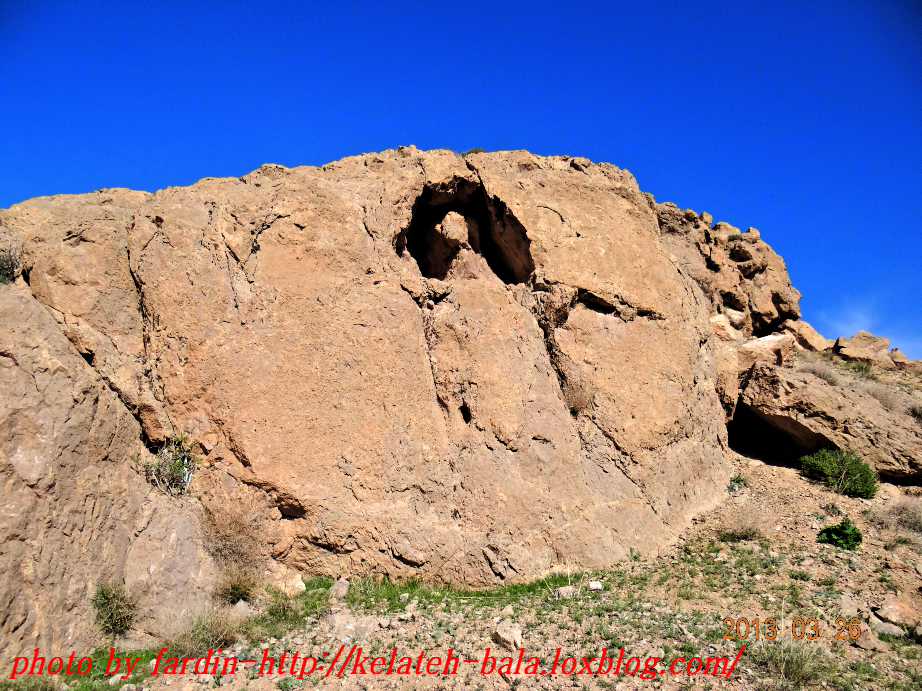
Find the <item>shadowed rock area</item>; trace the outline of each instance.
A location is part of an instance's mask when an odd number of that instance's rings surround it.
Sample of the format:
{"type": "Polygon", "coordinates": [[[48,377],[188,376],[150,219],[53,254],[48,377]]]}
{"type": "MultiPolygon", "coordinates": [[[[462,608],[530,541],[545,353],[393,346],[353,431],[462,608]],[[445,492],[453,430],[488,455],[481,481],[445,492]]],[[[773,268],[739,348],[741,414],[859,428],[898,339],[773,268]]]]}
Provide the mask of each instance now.
{"type": "MultiPolygon", "coordinates": [[[[280,584],[300,574],[388,576],[477,585],[532,579],[557,569],[606,567],[635,551],[653,555],[720,499],[730,474],[727,426],[738,408],[793,420],[811,442],[844,446],[850,434],[826,430],[823,395],[795,399],[766,393],[797,350],[823,350],[826,342],[803,321],[783,262],[753,229],[745,233],[644,195],[629,172],[583,159],[510,152],[466,155],[406,148],[344,159],[319,168],[267,166],[240,178],[213,179],[152,194],[122,190],[35,199],[0,212],[0,239],[15,244],[23,259],[11,283],[0,288],[0,448],[0,470],[6,507],[0,518],[0,636],[8,649],[85,643],[93,620],[87,602],[99,577],[119,579],[140,595],[144,633],[160,637],[207,604],[216,564],[208,539],[221,512],[236,511],[260,526],[260,561],[280,584]],[[186,433],[202,456],[188,496],[170,497],[148,485],[138,467],[170,437],[186,433]],[[157,598],[169,592],[172,610],[155,617],[157,598]]],[[[879,457],[877,465],[898,478],[916,477],[920,433],[906,412],[899,451],[879,457]]],[[[887,412],[868,424],[888,425],[887,412]]]]}

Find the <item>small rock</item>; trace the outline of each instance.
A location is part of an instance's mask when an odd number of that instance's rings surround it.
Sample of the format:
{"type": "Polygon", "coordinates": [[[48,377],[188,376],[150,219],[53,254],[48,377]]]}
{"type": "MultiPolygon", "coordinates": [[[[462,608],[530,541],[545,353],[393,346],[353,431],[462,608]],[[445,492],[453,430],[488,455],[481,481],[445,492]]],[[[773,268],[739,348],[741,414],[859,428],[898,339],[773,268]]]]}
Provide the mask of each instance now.
{"type": "Polygon", "coordinates": [[[403,603],[407,602],[409,599],[409,593],[401,593],[399,596],[399,601],[403,603]]]}
{"type": "Polygon", "coordinates": [[[555,598],[559,600],[562,599],[570,599],[576,596],[578,591],[576,586],[570,585],[559,587],[554,591],[555,598]]]}
{"type": "Polygon", "coordinates": [[[121,674],[117,674],[110,677],[108,681],[108,686],[116,686],[120,684],[123,680],[121,674]]]}
{"type": "Polygon", "coordinates": [[[588,585],[588,590],[595,592],[603,591],[604,587],[601,581],[590,581],[588,585]]]}
{"type": "Polygon", "coordinates": [[[890,595],[884,602],[881,607],[875,610],[875,614],[884,621],[899,626],[909,628],[913,628],[922,621],[922,614],[907,598],[890,595]]]}
{"type": "Polygon", "coordinates": [[[895,636],[905,636],[905,630],[896,625],[882,620],[872,613],[869,617],[869,624],[874,633],[895,636]]]}
{"type": "Polygon", "coordinates": [[[839,609],[841,614],[846,617],[852,617],[858,614],[860,605],[856,599],[847,593],[843,593],[839,600],[839,609]]]}
{"type": "Polygon", "coordinates": [[[244,600],[239,600],[231,608],[233,614],[238,617],[243,618],[248,618],[252,616],[256,613],[253,607],[249,603],[244,600]]]}
{"type": "Polygon", "coordinates": [[[853,645],[861,649],[869,651],[884,651],[888,648],[883,642],[879,640],[875,634],[869,629],[863,629],[860,637],[856,640],[852,641],[853,645]]]}
{"type": "Polygon", "coordinates": [[[348,579],[340,577],[333,585],[330,590],[330,599],[340,601],[345,599],[349,591],[350,583],[348,579]]]}
{"type": "Polygon", "coordinates": [[[523,636],[521,627],[510,620],[501,620],[497,625],[491,638],[497,643],[512,651],[522,648],[522,644],[523,636]]]}
{"type": "Polygon", "coordinates": [[[512,605],[508,605],[499,612],[500,618],[510,618],[513,614],[513,609],[512,605]]]}

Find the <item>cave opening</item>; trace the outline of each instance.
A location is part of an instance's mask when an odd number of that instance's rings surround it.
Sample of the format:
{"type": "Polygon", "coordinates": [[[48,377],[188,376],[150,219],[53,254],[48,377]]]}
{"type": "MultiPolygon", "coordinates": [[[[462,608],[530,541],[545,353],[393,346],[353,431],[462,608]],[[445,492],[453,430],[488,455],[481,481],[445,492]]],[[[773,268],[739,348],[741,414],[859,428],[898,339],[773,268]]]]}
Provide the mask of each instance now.
{"type": "Polygon", "coordinates": [[[474,251],[482,255],[493,272],[506,284],[525,283],[534,272],[534,263],[530,249],[530,241],[524,228],[502,201],[489,195],[481,184],[457,177],[443,183],[426,185],[414,203],[409,224],[395,239],[394,247],[399,256],[406,250],[415,259],[422,274],[428,278],[444,279],[461,247],[461,241],[446,237],[436,229],[449,212],[455,212],[467,220],[469,233],[466,241],[474,251]]]}
{"type": "Polygon", "coordinates": [[[727,425],[729,447],[741,455],[771,464],[796,467],[801,457],[815,452],[823,448],[835,448],[835,444],[823,435],[815,433],[792,418],[763,414],[741,401],[736,406],[733,415],[727,425]]]}

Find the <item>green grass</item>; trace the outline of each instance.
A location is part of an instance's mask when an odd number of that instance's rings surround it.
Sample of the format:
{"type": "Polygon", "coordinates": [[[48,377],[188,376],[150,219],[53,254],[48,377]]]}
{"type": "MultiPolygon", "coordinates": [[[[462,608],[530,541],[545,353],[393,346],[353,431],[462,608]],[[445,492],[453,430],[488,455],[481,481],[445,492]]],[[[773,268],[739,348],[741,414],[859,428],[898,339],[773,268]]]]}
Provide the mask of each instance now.
{"type": "Polygon", "coordinates": [[[749,650],[749,662],[763,672],[762,681],[767,685],[759,688],[798,689],[818,684],[833,674],[835,670],[831,660],[816,645],[809,643],[797,643],[789,641],[762,642],[749,650]]]}
{"type": "MultiPolygon", "coordinates": [[[[111,677],[104,675],[111,651],[108,647],[95,649],[89,656],[92,660],[92,672],[83,678],[75,676],[68,678],[63,676],[19,679],[14,682],[8,681],[0,681],[0,691],[60,691],[63,687],[54,681],[67,682],[70,691],[102,691],[115,688],[108,683],[111,677]]],[[[118,686],[129,683],[134,683],[140,687],[140,682],[150,676],[150,661],[156,658],[159,649],[129,650],[117,649],[115,655],[123,659],[128,658],[139,659],[131,678],[122,682],[118,686]]]]}
{"type": "Polygon", "coordinates": [[[874,469],[853,452],[829,449],[823,449],[813,454],[801,458],[801,471],[804,476],[822,482],[835,491],[850,497],[873,498],[880,486],[874,469]]]}

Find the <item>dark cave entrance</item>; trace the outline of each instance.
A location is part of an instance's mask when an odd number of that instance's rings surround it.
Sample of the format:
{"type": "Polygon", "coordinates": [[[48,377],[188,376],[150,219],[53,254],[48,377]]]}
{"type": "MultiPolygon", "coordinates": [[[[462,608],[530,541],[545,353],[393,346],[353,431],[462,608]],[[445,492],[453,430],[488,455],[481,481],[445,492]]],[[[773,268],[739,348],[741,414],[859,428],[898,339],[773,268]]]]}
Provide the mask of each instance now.
{"type": "Polygon", "coordinates": [[[472,249],[482,255],[493,272],[506,284],[525,283],[535,271],[530,249],[530,241],[524,228],[501,200],[489,196],[483,186],[467,179],[454,178],[446,183],[426,185],[414,204],[410,223],[395,239],[395,249],[398,254],[408,251],[416,261],[422,274],[428,278],[444,279],[461,247],[460,243],[445,237],[436,231],[436,226],[452,211],[464,217],[469,223],[468,243],[472,249]]]}
{"type": "Polygon", "coordinates": [[[810,430],[795,420],[789,417],[766,415],[757,411],[740,401],[736,406],[733,416],[727,425],[729,446],[733,450],[742,455],[776,465],[797,466],[800,458],[823,448],[836,448],[834,444],[827,438],[810,430]]]}

